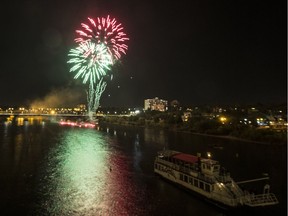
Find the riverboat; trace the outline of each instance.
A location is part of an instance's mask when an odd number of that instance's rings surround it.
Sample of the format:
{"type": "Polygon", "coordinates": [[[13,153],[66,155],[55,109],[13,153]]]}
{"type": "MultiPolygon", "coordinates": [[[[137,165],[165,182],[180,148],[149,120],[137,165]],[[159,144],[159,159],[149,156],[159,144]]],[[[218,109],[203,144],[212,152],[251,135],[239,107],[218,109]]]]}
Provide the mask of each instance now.
{"type": "MultiPolygon", "coordinates": [[[[219,162],[210,158],[204,158],[199,154],[196,156],[172,150],[165,150],[158,152],[154,162],[154,172],[164,178],[181,186],[182,186],[192,192],[194,192],[209,201],[223,208],[232,209],[244,206],[255,207],[262,206],[266,206],[278,204],[278,200],[274,193],[270,193],[270,184],[266,184],[263,189],[263,193],[259,194],[250,193],[247,191],[242,189],[233,179],[230,175],[224,168],[220,166],[219,162]]],[[[245,181],[242,181],[241,183],[267,179],[267,178],[262,178],[245,181]]]]}

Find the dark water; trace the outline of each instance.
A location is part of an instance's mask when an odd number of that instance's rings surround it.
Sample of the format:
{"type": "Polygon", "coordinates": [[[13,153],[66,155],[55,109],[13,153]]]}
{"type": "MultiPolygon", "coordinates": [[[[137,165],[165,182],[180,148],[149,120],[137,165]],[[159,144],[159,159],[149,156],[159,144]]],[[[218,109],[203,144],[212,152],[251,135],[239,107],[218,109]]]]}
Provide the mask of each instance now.
{"type": "MultiPolygon", "coordinates": [[[[151,129],[101,125],[96,129],[73,128],[60,126],[52,120],[34,119],[23,120],[19,118],[8,124],[0,118],[0,215],[78,215],[144,215],[195,215],[199,216],[222,215],[275,215],[283,216],[287,214],[286,206],[287,200],[287,164],[286,160],[287,152],[286,146],[274,146],[224,139],[151,129]],[[157,152],[165,147],[193,154],[199,152],[204,156],[209,151],[214,159],[219,160],[230,172],[235,181],[239,181],[262,177],[262,173],[269,173],[271,189],[279,199],[279,204],[267,209],[248,210],[244,212],[225,212],[182,189],[165,181],[153,174],[153,161],[157,152]],[[215,143],[219,148],[212,148],[215,143]]],[[[249,185],[256,189],[258,185],[249,185]]]]}

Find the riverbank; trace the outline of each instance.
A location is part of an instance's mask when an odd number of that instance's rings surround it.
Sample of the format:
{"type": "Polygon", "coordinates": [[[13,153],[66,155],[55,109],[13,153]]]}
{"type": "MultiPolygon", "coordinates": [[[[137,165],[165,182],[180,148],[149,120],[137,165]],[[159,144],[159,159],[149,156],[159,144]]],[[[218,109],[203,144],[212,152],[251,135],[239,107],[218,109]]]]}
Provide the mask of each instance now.
{"type": "Polygon", "coordinates": [[[196,135],[203,136],[218,138],[227,139],[240,141],[245,142],[260,144],[267,145],[271,145],[271,143],[265,142],[255,141],[247,139],[245,139],[241,138],[228,135],[214,135],[208,134],[198,133],[186,132],[189,133],[196,135]]]}
{"type": "Polygon", "coordinates": [[[245,142],[253,143],[257,144],[270,145],[283,145],[286,143],[272,143],[268,142],[260,141],[251,140],[237,137],[229,135],[216,135],[204,133],[200,133],[187,131],[182,131],[180,130],[176,132],[178,132],[189,133],[195,135],[210,137],[225,139],[235,140],[245,142]]]}
{"type": "Polygon", "coordinates": [[[219,130],[210,131],[206,132],[201,132],[192,130],[188,127],[184,127],[183,125],[179,125],[175,124],[170,125],[158,123],[154,123],[149,122],[148,124],[144,122],[132,121],[125,121],[117,119],[110,120],[103,119],[99,122],[104,123],[118,125],[130,127],[145,127],[165,130],[178,132],[194,134],[195,135],[212,137],[224,139],[236,140],[244,142],[254,143],[266,145],[287,145],[287,131],[284,133],[274,131],[274,132],[270,130],[268,134],[267,130],[246,128],[246,131],[242,129],[231,131],[227,134],[219,134],[219,130]],[[237,134],[240,136],[235,136],[232,134],[237,134]],[[247,135],[245,138],[245,133],[247,135]]]}

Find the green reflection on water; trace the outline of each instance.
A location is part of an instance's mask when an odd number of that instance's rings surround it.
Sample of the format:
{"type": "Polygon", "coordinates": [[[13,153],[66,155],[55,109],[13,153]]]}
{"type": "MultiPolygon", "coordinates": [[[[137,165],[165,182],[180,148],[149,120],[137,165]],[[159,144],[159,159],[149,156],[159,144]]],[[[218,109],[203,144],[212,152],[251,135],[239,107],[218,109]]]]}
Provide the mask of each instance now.
{"type": "Polygon", "coordinates": [[[109,171],[109,164],[107,164],[108,151],[107,150],[107,142],[96,130],[78,130],[68,130],[63,136],[60,143],[52,150],[49,156],[47,181],[44,187],[44,193],[46,194],[46,198],[44,202],[44,207],[48,212],[48,214],[56,215],[81,214],[86,215],[94,213],[100,213],[107,208],[103,191],[104,189],[105,191],[107,174],[109,171]]]}

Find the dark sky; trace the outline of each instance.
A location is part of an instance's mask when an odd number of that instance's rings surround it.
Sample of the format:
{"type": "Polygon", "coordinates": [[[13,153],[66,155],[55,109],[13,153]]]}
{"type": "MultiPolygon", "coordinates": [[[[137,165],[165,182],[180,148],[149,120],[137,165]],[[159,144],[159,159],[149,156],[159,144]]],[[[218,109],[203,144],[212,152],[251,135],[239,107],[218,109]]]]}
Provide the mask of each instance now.
{"type": "Polygon", "coordinates": [[[143,106],[143,99],[158,97],[170,101],[176,99],[183,105],[216,104],[279,103],[286,103],[287,86],[287,6],[284,0],[275,1],[233,0],[222,1],[208,0],[175,1],[149,0],[145,1],[97,0],[62,1],[56,0],[45,0],[17,1],[13,0],[1,8],[7,13],[1,13],[2,32],[1,37],[2,57],[1,55],[0,105],[23,105],[50,99],[51,107],[55,96],[64,104],[86,102],[85,89],[80,80],[74,80],[67,64],[69,49],[74,47],[75,30],[80,28],[81,22],[87,22],[87,17],[110,16],[116,18],[122,25],[129,38],[127,55],[122,57],[121,62],[114,70],[114,79],[109,83],[101,99],[102,106],[143,106]]]}

